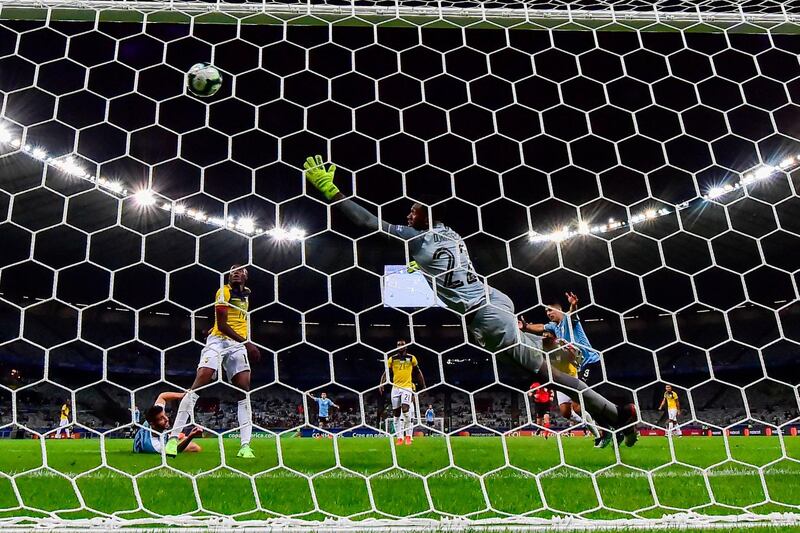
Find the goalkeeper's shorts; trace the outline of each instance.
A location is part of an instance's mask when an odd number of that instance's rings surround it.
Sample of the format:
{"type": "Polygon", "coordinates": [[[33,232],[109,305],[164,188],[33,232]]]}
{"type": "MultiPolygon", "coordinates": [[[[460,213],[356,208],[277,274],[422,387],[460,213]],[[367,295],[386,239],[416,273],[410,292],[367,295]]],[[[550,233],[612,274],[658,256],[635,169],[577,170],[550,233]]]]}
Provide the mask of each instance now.
{"type": "Polygon", "coordinates": [[[476,311],[469,313],[473,317],[468,327],[473,338],[478,345],[498,355],[508,357],[525,368],[533,372],[538,372],[542,365],[544,356],[542,345],[542,337],[525,332],[519,330],[513,303],[509,297],[497,289],[490,288],[486,303],[476,311]]]}

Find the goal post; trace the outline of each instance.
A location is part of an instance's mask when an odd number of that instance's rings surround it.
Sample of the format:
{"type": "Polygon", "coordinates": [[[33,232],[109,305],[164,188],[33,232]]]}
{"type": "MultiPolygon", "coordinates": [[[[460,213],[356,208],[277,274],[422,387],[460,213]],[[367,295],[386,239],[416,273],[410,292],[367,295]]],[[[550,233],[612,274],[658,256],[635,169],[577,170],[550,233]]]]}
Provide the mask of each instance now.
{"type": "Polygon", "coordinates": [[[528,1],[352,0],[274,1],[0,0],[0,438],[0,527],[106,528],[167,526],[403,530],[591,529],[800,524],[799,484],[800,230],[800,9],[788,0],[532,0],[528,1]],[[415,399],[414,431],[430,437],[399,447],[379,378],[404,338],[427,385],[415,399]],[[337,195],[332,206],[304,175],[305,158],[318,154],[342,194],[392,226],[364,224],[365,212],[350,218],[337,195]],[[210,383],[190,391],[197,374],[227,340],[217,324],[221,305],[249,344],[229,343],[210,383]],[[400,237],[415,229],[421,207],[430,206],[436,236],[454,246],[427,255],[400,237]],[[600,429],[619,430],[626,412],[639,440],[567,438],[591,408],[600,429]],[[196,63],[211,63],[223,74],[220,92],[202,99],[185,88],[185,73],[196,63]],[[516,339],[538,356],[520,367],[487,350],[490,335],[516,339]],[[192,410],[181,439],[197,424],[193,445],[173,458],[161,451],[178,415],[192,410]],[[577,375],[589,388],[554,390],[549,368],[577,375]],[[475,282],[485,288],[473,302],[457,291],[475,282]],[[559,338],[559,349],[543,354],[545,331],[559,338]],[[435,256],[447,264],[437,271],[424,262],[435,256]],[[423,414],[430,404],[437,415],[429,427],[423,414]],[[60,428],[70,428],[71,439],[54,439],[60,428]]]}
{"type": "Polygon", "coordinates": [[[157,1],[131,0],[16,0],[0,5],[0,16],[5,19],[71,21],[140,22],[144,20],[155,23],[260,24],[324,25],[332,24],[357,25],[369,24],[390,27],[424,26],[434,28],[462,27],[487,28],[625,31],[666,31],[751,33],[756,32],[797,33],[799,15],[792,10],[788,2],[775,1],[765,6],[758,4],[751,7],[745,2],[727,0],[706,11],[702,2],[683,1],[662,11],[657,3],[642,1],[630,6],[622,2],[602,2],[595,5],[567,1],[550,8],[547,2],[509,2],[504,6],[492,5],[487,7],[481,2],[452,2],[409,2],[402,0],[387,2],[283,2],[271,0],[237,3],[184,0],[157,1]]]}

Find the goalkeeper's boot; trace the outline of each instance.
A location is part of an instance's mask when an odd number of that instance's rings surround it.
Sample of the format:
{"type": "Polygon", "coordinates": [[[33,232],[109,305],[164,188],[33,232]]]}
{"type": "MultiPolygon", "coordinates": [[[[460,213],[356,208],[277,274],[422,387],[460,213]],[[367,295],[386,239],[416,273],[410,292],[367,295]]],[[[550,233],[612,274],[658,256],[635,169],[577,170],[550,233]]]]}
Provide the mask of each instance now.
{"type": "Polygon", "coordinates": [[[412,437],[410,436],[406,436],[405,439],[405,445],[408,446],[412,445],[412,437]]]}
{"type": "Polygon", "coordinates": [[[620,432],[623,437],[624,442],[627,447],[631,447],[635,445],[638,439],[638,433],[636,426],[638,419],[636,406],[632,403],[617,407],[619,415],[617,427],[621,428],[620,432]]]}
{"type": "Polygon", "coordinates": [[[611,444],[612,440],[612,433],[608,431],[603,430],[600,437],[595,440],[594,447],[600,449],[605,448],[611,444]]]}
{"type": "Polygon", "coordinates": [[[249,445],[242,445],[237,455],[238,458],[250,459],[254,459],[255,457],[254,453],[249,445]]]}
{"type": "Polygon", "coordinates": [[[178,453],[178,439],[174,437],[173,438],[169,438],[164,448],[164,451],[167,457],[176,457],[178,453]]]}

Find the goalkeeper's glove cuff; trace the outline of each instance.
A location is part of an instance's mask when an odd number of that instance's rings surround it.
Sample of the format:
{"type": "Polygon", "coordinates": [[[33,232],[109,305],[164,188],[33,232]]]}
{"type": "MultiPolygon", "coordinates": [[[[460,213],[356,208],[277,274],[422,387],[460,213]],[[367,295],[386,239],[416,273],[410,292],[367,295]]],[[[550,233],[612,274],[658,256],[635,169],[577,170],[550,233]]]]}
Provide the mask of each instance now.
{"type": "Polygon", "coordinates": [[[318,185],[318,188],[322,194],[326,197],[326,199],[330,201],[333,200],[336,195],[340,193],[339,188],[331,181],[327,183],[318,185]]]}

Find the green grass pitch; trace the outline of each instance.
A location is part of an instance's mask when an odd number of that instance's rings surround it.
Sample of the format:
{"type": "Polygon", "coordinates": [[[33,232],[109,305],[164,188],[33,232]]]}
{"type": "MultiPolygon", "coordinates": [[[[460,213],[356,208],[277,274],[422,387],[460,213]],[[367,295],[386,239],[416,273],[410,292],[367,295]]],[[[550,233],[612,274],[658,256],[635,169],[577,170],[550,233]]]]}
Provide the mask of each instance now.
{"type": "Polygon", "coordinates": [[[543,517],[572,513],[595,519],[632,517],[629,512],[657,505],[637,516],[654,518],[683,509],[703,507],[698,511],[713,514],[737,512],[726,506],[747,507],[753,512],[796,511],[800,501],[800,438],[784,438],[785,455],[778,437],[729,437],[727,445],[722,437],[686,437],[669,441],[662,437],[644,437],[633,449],[620,448],[622,463],[596,476],[597,488],[605,508],[594,510],[599,504],[591,477],[585,472],[596,472],[617,462],[614,449],[594,450],[591,439],[578,437],[555,439],[520,437],[501,438],[451,437],[449,451],[446,438],[417,438],[412,446],[395,448],[399,469],[393,469],[392,444],[385,438],[306,439],[282,437],[279,451],[276,439],[255,439],[253,445],[257,460],[237,460],[238,439],[224,439],[225,462],[232,468],[214,469],[221,464],[218,440],[201,438],[202,454],[185,454],[168,461],[176,470],[160,467],[162,456],[132,454],[130,439],[105,440],[106,464],[133,475],[148,471],[136,478],[143,508],[138,507],[132,479],[106,468],[80,476],[101,464],[100,440],[50,440],[45,442],[47,468],[43,468],[40,440],[0,440],[0,516],[36,515],[35,510],[62,511],[61,517],[85,518],[93,516],[92,510],[132,518],[197,512],[199,500],[205,510],[248,520],[291,514],[313,521],[336,515],[357,518],[418,515],[433,518],[456,515],[484,518],[523,513],[543,517]],[[14,478],[25,509],[21,509],[8,475],[22,474],[14,478]],[[69,479],[75,479],[88,511],[83,509],[69,479]],[[654,492],[650,488],[646,475],[638,468],[653,472],[654,492]],[[699,469],[719,464],[707,472],[708,487],[699,469]],[[768,464],[761,479],[756,467],[768,464]],[[430,497],[429,503],[422,476],[426,476],[430,497]],[[484,496],[479,474],[488,474],[482,478],[488,500],[484,496]],[[313,501],[309,478],[315,490],[317,505],[313,501]],[[196,493],[189,475],[196,475],[196,493]],[[765,486],[771,502],[766,503],[765,486]],[[337,454],[342,468],[336,467],[337,454]]]}

